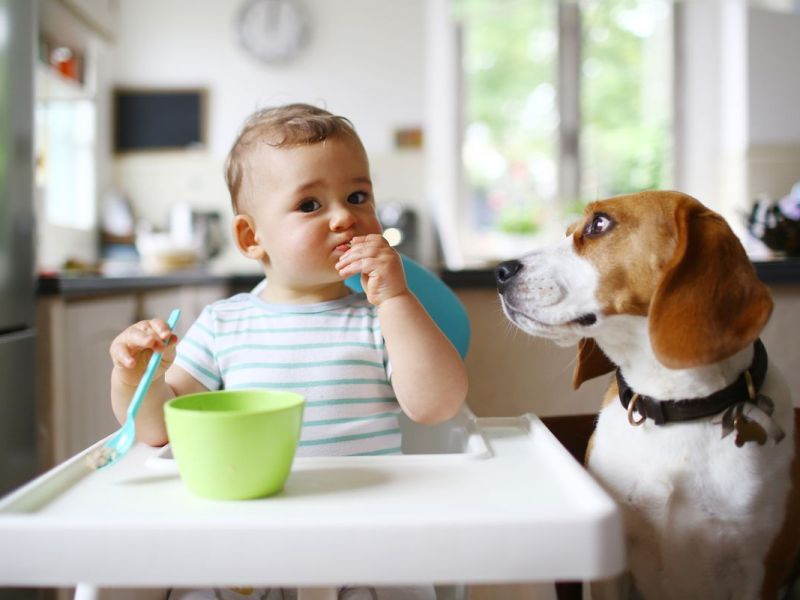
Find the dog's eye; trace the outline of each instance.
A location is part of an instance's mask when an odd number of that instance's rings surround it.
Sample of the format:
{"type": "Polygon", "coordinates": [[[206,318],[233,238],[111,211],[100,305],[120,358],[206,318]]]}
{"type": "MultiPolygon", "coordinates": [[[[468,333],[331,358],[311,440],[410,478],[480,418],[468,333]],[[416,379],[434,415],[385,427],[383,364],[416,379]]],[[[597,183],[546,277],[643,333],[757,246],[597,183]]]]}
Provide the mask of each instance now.
{"type": "Polygon", "coordinates": [[[589,237],[596,236],[603,234],[610,230],[613,226],[614,222],[608,215],[601,213],[596,213],[586,225],[583,231],[584,235],[589,237]]]}

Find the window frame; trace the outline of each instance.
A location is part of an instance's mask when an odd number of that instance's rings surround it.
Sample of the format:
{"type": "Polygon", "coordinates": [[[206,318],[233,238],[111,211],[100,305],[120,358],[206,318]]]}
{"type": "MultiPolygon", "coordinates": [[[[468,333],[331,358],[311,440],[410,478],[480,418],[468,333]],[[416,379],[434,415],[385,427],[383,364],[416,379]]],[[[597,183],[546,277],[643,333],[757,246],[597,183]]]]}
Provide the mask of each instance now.
{"type": "MultiPolygon", "coordinates": [[[[472,248],[481,245],[480,236],[470,225],[470,211],[465,208],[468,191],[461,154],[464,142],[465,120],[465,82],[461,61],[463,46],[463,28],[451,12],[451,0],[430,0],[428,38],[431,59],[428,65],[428,113],[426,125],[426,190],[430,198],[434,199],[433,218],[439,237],[443,262],[448,269],[457,270],[491,264],[506,257],[529,250],[536,244],[548,242],[564,235],[561,223],[553,223],[538,233],[521,236],[508,236],[510,247],[493,249],[492,255],[479,251],[468,256],[465,247],[472,248]]],[[[557,202],[564,206],[580,195],[582,170],[581,135],[582,12],[579,2],[554,0],[557,4],[558,42],[556,80],[556,105],[560,118],[557,139],[557,202]]],[[[683,125],[677,108],[683,95],[681,36],[682,37],[680,3],[671,3],[669,19],[671,31],[673,83],[670,112],[670,138],[673,182],[681,179],[681,133],[683,125]]],[[[501,234],[494,232],[493,236],[500,238],[501,234]]]]}

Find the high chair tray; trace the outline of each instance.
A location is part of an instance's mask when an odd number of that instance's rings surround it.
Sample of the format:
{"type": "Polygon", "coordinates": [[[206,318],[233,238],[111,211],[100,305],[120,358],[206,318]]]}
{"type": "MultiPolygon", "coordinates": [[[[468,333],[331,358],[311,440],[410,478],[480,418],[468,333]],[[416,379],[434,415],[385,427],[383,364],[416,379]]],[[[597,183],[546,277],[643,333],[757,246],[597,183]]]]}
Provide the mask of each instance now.
{"type": "Polygon", "coordinates": [[[248,501],[212,501],[194,496],[182,483],[174,468],[154,468],[164,451],[138,444],[118,464],[96,472],[86,466],[86,455],[102,441],[0,500],[0,586],[62,586],[81,582],[118,587],[242,585],[321,586],[343,584],[471,583],[593,579],[617,575],[625,566],[620,517],[615,504],[534,415],[513,418],[471,419],[483,442],[460,453],[369,457],[296,458],[284,491],[272,497],[248,501]]]}

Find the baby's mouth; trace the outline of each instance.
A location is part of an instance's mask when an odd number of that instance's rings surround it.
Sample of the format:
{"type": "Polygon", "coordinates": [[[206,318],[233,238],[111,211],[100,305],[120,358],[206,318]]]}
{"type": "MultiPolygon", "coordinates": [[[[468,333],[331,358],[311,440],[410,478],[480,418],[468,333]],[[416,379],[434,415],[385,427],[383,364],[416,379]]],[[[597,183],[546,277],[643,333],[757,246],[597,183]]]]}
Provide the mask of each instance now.
{"type": "Polygon", "coordinates": [[[352,245],[352,241],[348,241],[337,246],[334,250],[337,251],[342,252],[342,253],[346,252],[350,249],[352,245]]]}

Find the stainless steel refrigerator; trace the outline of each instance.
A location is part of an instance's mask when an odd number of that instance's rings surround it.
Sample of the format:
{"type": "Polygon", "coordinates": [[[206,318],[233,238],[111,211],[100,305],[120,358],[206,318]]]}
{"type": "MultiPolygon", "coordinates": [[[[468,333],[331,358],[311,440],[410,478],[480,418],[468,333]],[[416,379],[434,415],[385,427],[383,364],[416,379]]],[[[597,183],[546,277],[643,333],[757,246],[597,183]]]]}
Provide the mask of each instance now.
{"type": "Polygon", "coordinates": [[[0,496],[30,479],[37,473],[36,436],[35,270],[34,240],[33,173],[33,79],[36,38],[36,3],[29,0],[0,0],[0,496]]]}

